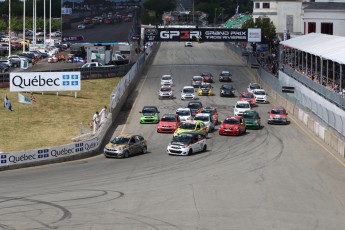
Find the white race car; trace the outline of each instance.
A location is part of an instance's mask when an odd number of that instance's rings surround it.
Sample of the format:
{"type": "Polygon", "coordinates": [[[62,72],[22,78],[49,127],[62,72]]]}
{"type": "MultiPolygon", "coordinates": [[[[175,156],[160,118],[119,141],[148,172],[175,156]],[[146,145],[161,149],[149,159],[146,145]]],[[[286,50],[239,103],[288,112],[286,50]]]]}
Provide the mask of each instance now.
{"type": "Polygon", "coordinates": [[[254,89],[253,91],[256,104],[257,103],[267,103],[267,92],[266,94],[265,90],[261,89],[254,89]]]}
{"type": "Polygon", "coordinates": [[[261,86],[257,83],[250,83],[247,88],[248,93],[249,92],[253,92],[254,89],[261,89],[261,86]]]}
{"type": "Polygon", "coordinates": [[[234,116],[242,116],[243,112],[251,110],[251,108],[249,102],[245,101],[237,101],[235,106],[234,107],[234,116]]]}
{"type": "Polygon", "coordinates": [[[178,108],[176,111],[176,113],[179,117],[181,122],[184,121],[188,121],[192,120],[192,116],[190,108],[178,108]]]}
{"type": "Polygon", "coordinates": [[[184,132],[173,138],[173,139],[169,144],[167,147],[167,153],[170,155],[179,155],[184,156],[203,151],[204,153],[207,149],[206,137],[203,135],[198,133],[192,132],[184,132]]]}
{"type": "Polygon", "coordinates": [[[208,113],[197,113],[194,118],[194,120],[200,121],[204,122],[207,128],[207,132],[213,131],[215,127],[214,122],[212,119],[211,115],[208,113]]]}
{"type": "Polygon", "coordinates": [[[173,79],[171,75],[163,75],[161,78],[161,86],[165,85],[169,85],[172,86],[173,84],[173,79]]]}
{"type": "Polygon", "coordinates": [[[191,99],[195,99],[195,90],[193,86],[186,86],[182,89],[181,94],[181,98],[182,100],[191,99]]]}

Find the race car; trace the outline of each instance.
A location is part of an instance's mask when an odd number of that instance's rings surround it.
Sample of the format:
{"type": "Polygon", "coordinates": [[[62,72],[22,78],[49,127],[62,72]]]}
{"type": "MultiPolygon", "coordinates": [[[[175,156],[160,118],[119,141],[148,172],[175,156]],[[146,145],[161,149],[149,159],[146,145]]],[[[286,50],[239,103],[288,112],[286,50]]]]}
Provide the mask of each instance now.
{"type": "Polygon", "coordinates": [[[207,136],[207,128],[204,122],[200,121],[185,121],[187,122],[182,122],[180,123],[178,128],[175,131],[173,135],[175,137],[182,133],[187,132],[195,132],[201,134],[205,136],[207,136]]]}
{"type": "Polygon", "coordinates": [[[248,93],[249,92],[253,92],[254,89],[261,89],[261,86],[257,83],[249,83],[248,87],[247,88],[248,93]]]}
{"type": "Polygon", "coordinates": [[[191,109],[189,108],[178,108],[176,111],[176,113],[179,117],[179,119],[181,122],[184,121],[188,121],[192,120],[192,116],[191,109]]]}
{"type": "Polygon", "coordinates": [[[163,75],[161,78],[161,86],[165,85],[169,85],[172,86],[173,84],[173,79],[171,75],[163,75]]]}
{"type": "Polygon", "coordinates": [[[168,85],[164,85],[160,88],[159,93],[159,99],[174,99],[173,89],[168,85]]]}
{"type": "Polygon", "coordinates": [[[185,156],[189,155],[193,153],[202,152],[200,151],[205,152],[207,149],[206,137],[200,134],[193,132],[185,132],[173,138],[173,139],[169,144],[167,147],[167,153],[170,155],[180,155],[185,156]]]}
{"type": "Polygon", "coordinates": [[[235,106],[234,107],[234,116],[240,116],[244,113],[243,112],[250,110],[251,108],[249,103],[245,101],[237,101],[235,106]]]}
{"type": "Polygon", "coordinates": [[[268,113],[269,115],[268,120],[268,124],[288,124],[289,122],[287,118],[288,113],[287,113],[286,109],[282,106],[274,106],[268,113]]]}
{"type": "Polygon", "coordinates": [[[205,95],[208,96],[213,96],[213,88],[211,84],[210,83],[206,83],[208,84],[201,85],[198,90],[198,92],[197,90],[199,96],[205,95]]]}
{"type": "Polygon", "coordinates": [[[227,96],[234,97],[235,95],[235,90],[232,84],[223,84],[220,88],[220,96],[222,97],[227,96]]]}
{"type": "Polygon", "coordinates": [[[243,120],[245,123],[247,128],[261,129],[261,119],[258,112],[254,110],[249,110],[251,111],[245,111],[242,115],[243,120]]]}
{"type": "Polygon", "coordinates": [[[207,113],[211,115],[213,121],[216,126],[219,122],[219,115],[217,110],[216,107],[205,106],[207,107],[203,107],[199,109],[196,113],[196,114],[203,113],[207,113]]]}
{"type": "Polygon", "coordinates": [[[203,80],[208,83],[214,83],[213,76],[210,72],[202,72],[201,77],[202,75],[203,80]]]}
{"type": "Polygon", "coordinates": [[[266,94],[265,90],[261,89],[254,89],[253,92],[255,98],[255,102],[258,103],[265,103],[269,102],[267,100],[267,92],[266,94]]]}
{"type": "Polygon", "coordinates": [[[200,121],[204,122],[207,128],[207,132],[210,132],[214,130],[215,126],[214,120],[213,120],[211,115],[208,113],[199,113],[195,115],[193,120],[196,121],[200,121]]]}
{"type": "Polygon", "coordinates": [[[181,100],[194,99],[195,99],[195,91],[194,87],[190,86],[184,86],[184,87],[181,91],[181,100]]]}
{"type": "Polygon", "coordinates": [[[138,112],[141,113],[140,122],[142,124],[156,124],[160,121],[159,114],[160,113],[157,107],[155,106],[144,106],[142,110],[142,111],[138,112]]]}
{"type": "Polygon", "coordinates": [[[222,122],[220,127],[219,130],[219,134],[222,135],[237,135],[237,136],[241,134],[246,133],[246,126],[241,116],[227,116],[222,122]]]}
{"type": "Polygon", "coordinates": [[[172,133],[176,130],[179,125],[180,121],[179,116],[176,114],[164,114],[161,118],[158,124],[157,128],[157,132],[160,133],[172,133]]]}
{"type": "Polygon", "coordinates": [[[249,103],[251,107],[255,106],[255,98],[253,93],[251,92],[242,92],[240,96],[239,95],[239,99],[242,101],[246,101],[249,102],[249,103]]]}
{"type": "Polygon", "coordinates": [[[219,76],[219,81],[221,82],[226,81],[231,82],[232,80],[232,74],[228,71],[222,71],[219,76]]]}
{"type": "Polygon", "coordinates": [[[195,88],[199,88],[200,86],[204,84],[203,79],[201,76],[193,76],[191,82],[191,86],[193,86],[195,88]]]}
{"type": "Polygon", "coordinates": [[[121,134],[113,139],[105,146],[104,151],[104,155],[107,159],[109,157],[118,158],[127,158],[135,154],[144,153],[148,152],[147,151],[147,143],[143,136],[136,134],[121,134]]]}

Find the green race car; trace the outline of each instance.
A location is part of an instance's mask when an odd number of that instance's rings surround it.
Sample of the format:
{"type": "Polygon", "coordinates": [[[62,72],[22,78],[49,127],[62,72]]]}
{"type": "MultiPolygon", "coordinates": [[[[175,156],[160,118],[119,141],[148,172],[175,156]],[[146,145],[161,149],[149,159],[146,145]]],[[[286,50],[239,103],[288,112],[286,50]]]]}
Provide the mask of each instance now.
{"type": "Polygon", "coordinates": [[[141,113],[140,122],[142,124],[155,124],[159,123],[160,117],[159,118],[159,113],[160,113],[157,107],[153,106],[144,106],[142,110],[142,111],[139,112],[141,113]]]}
{"type": "Polygon", "coordinates": [[[261,119],[258,112],[253,110],[249,110],[251,111],[245,111],[242,116],[243,119],[247,128],[260,129],[261,125],[260,120],[261,119]]]}

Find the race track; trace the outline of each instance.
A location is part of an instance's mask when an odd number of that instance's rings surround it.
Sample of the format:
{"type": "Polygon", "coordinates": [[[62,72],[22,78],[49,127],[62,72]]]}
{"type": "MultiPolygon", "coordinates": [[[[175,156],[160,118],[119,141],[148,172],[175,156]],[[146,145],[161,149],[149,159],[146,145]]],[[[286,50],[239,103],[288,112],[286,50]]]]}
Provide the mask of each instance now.
{"type": "Polygon", "coordinates": [[[179,93],[183,86],[190,84],[191,77],[203,71],[209,71],[217,78],[214,84],[215,96],[199,97],[203,104],[216,106],[220,112],[220,120],[233,113],[233,106],[237,98],[219,98],[219,87],[218,74],[223,70],[230,70],[233,75],[233,83],[239,95],[253,79],[250,70],[221,43],[204,43],[185,48],[183,43],[163,43],[152,65],[145,73],[116,122],[114,136],[126,132],[141,133],[148,141],[149,153],[125,159],[105,159],[102,155],[84,160],[40,167],[0,172],[0,229],[13,230],[31,229],[106,230],[233,230],[245,229],[258,230],[282,230],[303,229],[336,230],[343,229],[345,225],[345,187],[344,166],[334,159],[327,148],[320,143],[291,116],[291,124],[271,126],[266,124],[268,110],[275,102],[254,107],[260,113],[264,127],[260,130],[248,130],[246,135],[235,137],[219,136],[217,130],[209,135],[207,152],[184,157],[166,155],[166,146],[173,136],[169,134],[157,134],[155,125],[139,125],[139,112],[144,105],[156,105],[162,114],[175,111],[179,107],[184,107],[188,103],[180,100],[179,93]],[[160,77],[164,74],[173,74],[175,82],[175,100],[158,100],[160,77]]]}

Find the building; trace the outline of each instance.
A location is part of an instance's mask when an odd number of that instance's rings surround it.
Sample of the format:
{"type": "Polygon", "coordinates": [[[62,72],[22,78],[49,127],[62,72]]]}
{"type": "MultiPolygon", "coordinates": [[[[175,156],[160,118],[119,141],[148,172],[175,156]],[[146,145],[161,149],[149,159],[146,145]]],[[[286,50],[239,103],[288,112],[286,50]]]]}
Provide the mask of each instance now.
{"type": "Polygon", "coordinates": [[[345,36],[345,0],[253,0],[253,16],[254,20],[261,16],[265,16],[269,17],[275,26],[277,33],[283,33],[286,31],[292,34],[306,34],[312,32],[324,33],[341,36],[345,36]]]}

